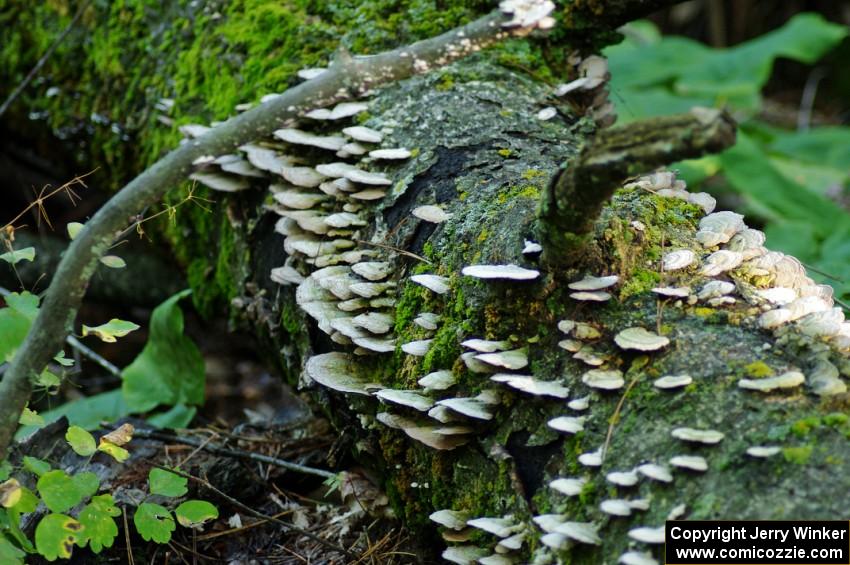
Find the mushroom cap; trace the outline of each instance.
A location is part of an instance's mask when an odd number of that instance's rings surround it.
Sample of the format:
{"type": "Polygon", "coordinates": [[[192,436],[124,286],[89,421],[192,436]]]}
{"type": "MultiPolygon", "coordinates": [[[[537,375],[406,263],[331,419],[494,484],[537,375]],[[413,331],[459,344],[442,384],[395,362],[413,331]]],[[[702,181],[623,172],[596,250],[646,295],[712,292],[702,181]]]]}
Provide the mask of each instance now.
{"type": "Polygon", "coordinates": [[[575,496],[581,493],[587,482],[587,480],[583,478],[557,478],[549,483],[549,487],[558,492],[567,496],[575,496]]]}
{"type": "Polygon", "coordinates": [[[611,275],[609,276],[596,277],[592,276],[586,276],[582,279],[568,284],[568,287],[573,290],[582,291],[593,291],[605,289],[615,285],[619,280],[619,276],[615,275],[611,275]]]}
{"type": "Polygon", "coordinates": [[[662,482],[668,483],[673,481],[673,477],[669,470],[665,467],[654,463],[647,463],[637,467],[636,470],[648,478],[662,482]]]}
{"type": "Polygon", "coordinates": [[[701,456],[679,455],[680,456],[675,456],[670,459],[670,464],[676,467],[702,472],[706,471],[708,467],[707,461],[701,456]]]}
{"type": "Polygon", "coordinates": [[[346,135],[358,141],[369,143],[380,143],[383,139],[381,133],[373,129],[363,126],[351,126],[343,129],[342,132],[346,135]]]}
{"type": "Polygon", "coordinates": [[[666,253],[662,258],[662,271],[673,271],[683,269],[691,265],[696,259],[696,254],[692,251],[688,249],[681,249],[666,253]]]}
{"type": "Polygon", "coordinates": [[[653,351],[658,350],[668,345],[670,340],[664,336],[660,336],[641,327],[633,327],[620,331],[614,338],[615,343],[623,349],[630,349],[642,351],[653,351]]]}
{"type": "Polygon", "coordinates": [[[604,390],[616,390],[622,388],[625,383],[622,371],[616,370],[607,370],[593,369],[584,373],[582,377],[582,382],[589,387],[604,390]]]}
{"type": "Polygon", "coordinates": [[[432,399],[417,392],[409,390],[385,389],[381,389],[375,393],[375,396],[387,402],[404,406],[409,407],[422,412],[426,412],[435,404],[432,399]]]}
{"type": "Polygon", "coordinates": [[[660,377],[653,382],[654,387],[664,390],[679,388],[690,385],[693,381],[693,378],[689,375],[684,374],[680,375],[669,375],[660,377]]]}
{"type": "Polygon", "coordinates": [[[583,417],[559,416],[547,422],[547,426],[557,431],[573,434],[578,433],[584,430],[584,422],[585,418],[583,417]]]}
{"type": "Polygon", "coordinates": [[[536,396],[548,396],[563,399],[567,398],[569,394],[569,389],[554,381],[543,381],[535,379],[532,376],[507,374],[498,374],[491,377],[491,380],[503,383],[517,390],[536,396]]]}
{"type": "Polygon", "coordinates": [[[684,427],[680,427],[672,430],[671,435],[676,438],[684,441],[700,443],[711,445],[719,443],[724,437],[724,433],[714,430],[706,430],[684,427]]]}
{"type": "Polygon", "coordinates": [[[539,271],[523,268],[512,264],[507,265],[473,265],[462,268],[462,274],[468,276],[481,279],[527,280],[531,280],[535,279],[540,275],[539,271]]]}
{"type": "Polygon", "coordinates": [[[350,356],[339,351],[311,356],[306,362],[304,371],[308,378],[328,388],[342,392],[371,396],[370,390],[381,388],[380,384],[371,382],[357,370],[359,364],[350,356]]]}
{"type": "Polygon", "coordinates": [[[418,274],[410,277],[411,281],[424,287],[438,294],[444,294],[450,290],[449,279],[438,275],[428,274],[418,274]]]}
{"type": "Polygon", "coordinates": [[[648,527],[640,527],[632,529],[628,532],[628,536],[633,539],[640,542],[650,544],[661,544],[665,543],[665,526],[661,526],[656,528],[648,527]]]}
{"type": "Polygon", "coordinates": [[[794,388],[804,383],[806,379],[803,373],[796,371],[789,371],[777,376],[755,379],[742,379],[738,381],[738,386],[741,388],[763,392],[769,392],[779,389],[794,388]]]}
{"type": "Polygon", "coordinates": [[[565,536],[568,538],[581,543],[593,545],[599,545],[602,541],[598,534],[598,527],[591,523],[567,521],[555,528],[555,532],[565,536]]]}
{"type": "Polygon", "coordinates": [[[411,213],[414,216],[422,220],[436,224],[444,222],[451,218],[453,214],[446,213],[441,207],[432,205],[424,205],[413,209],[411,213]]]}

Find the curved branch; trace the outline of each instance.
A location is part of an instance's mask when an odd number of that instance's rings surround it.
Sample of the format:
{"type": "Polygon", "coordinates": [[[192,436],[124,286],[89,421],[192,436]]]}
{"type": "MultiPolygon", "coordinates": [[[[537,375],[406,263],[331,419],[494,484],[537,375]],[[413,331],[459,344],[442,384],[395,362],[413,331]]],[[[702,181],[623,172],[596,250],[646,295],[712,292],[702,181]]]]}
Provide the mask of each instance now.
{"type": "Polygon", "coordinates": [[[510,18],[497,11],[436,37],[383,53],[364,57],[353,57],[341,52],[326,72],[285,92],[272,100],[227,121],[198,138],[175,149],[130,182],[98,211],[69,247],[52,280],[37,318],[0,384],[0,460],[6,454],[20,415],[31,393],[31,382],[61,348],[65,338],[71,331],[89,280],[97,267],[99,259],[138,211],[157,202],[171,188],[187,177],[195,160],[204,155],[229,153],[245,143],[270,135],[284,124],[315,108],[326,106],[364,93],[372,88],[406,78],[452,62],[508,37],[525,35],[540,22],[530,22],[530,27],[504,27],[510,18]]]}
{"type": "Polygon", "coordinates": [[[689,113],[643,120],[601,131],[584,145],[576,156],[569,160],[553,179],[543,197],[539,214],[539,230],[545,258],[550,261],[568,263],[576,256],[605,204],[625,179],[683,159],[694,158],[730,147],[735,141],[735,123],[726,112],[696,107],[689,113]]]}

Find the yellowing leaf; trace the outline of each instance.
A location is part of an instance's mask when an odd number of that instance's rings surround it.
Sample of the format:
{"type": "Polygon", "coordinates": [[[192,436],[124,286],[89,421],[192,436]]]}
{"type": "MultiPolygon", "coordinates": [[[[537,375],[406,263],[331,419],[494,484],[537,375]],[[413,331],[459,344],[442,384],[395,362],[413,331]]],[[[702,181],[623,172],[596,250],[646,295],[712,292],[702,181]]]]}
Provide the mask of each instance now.
{"type": "Polygon", "coordinates": [[[118,462],[125,462],[129,457],[129,452],[123,448],[107,442],[101,442],[98,446],[97,450],[106,453],[118,462]]]}
{"type": "Polygon", "coordinates": [[[126,267],[126,263],[121,257],[114,255],[107,255],[100,258],[100,262],[104,265],[110,268],[116,269],[120,269],[126,267]]]}
{"type": "Polygon", "coordinates": [[[175,514],[179,523],[185,527],[198,527],[210,520],[217,518],[219,514],[217,508],[212,504],[206,501],[200,500],[189,500],[179,505],[175,510],[175,514]]]}
{"type": "Polygon", "coordinates": [[[35,247],[28,247],[18,250],[12,250],[6,253],[0,254],[0,259],[13,265],[24,260],[33,261],[35,257],[35,247]]]}
{"type": "Polygon", "coordinates": [[[67,224],[67,231],[69,236],[71,240],[74,240],[83,228],[85,227],[84,224],[77,222],[71,222],[67,224]]]}
{"type": "Polygon", "coordinates": [[[35,532],[35,541],[38,552],[48,560],[52,561],[60,557],[67,559],[71,556],[74,545],[82,533],[83,527],[81,523],[67,515],[55,513],[46,515],[39,523],[35,532]]]}
{"type": "Polygon", "coordinates": [[[16,479],[12,478],[0,484],[0,506],[6,508],[10,508],[16,505],[20,500],[22,495],[22,491],[20,483],[16,479]]]}
{"type": "Polygon", "coordinates": [[[125,461],[129,456],[129,452],[121,446],[131,441],[134,430],[134,428],[131,424],[125,423],[115,430],[101,437],[97,449],[112,456],[116,461],[121,462],[125,461]]]}
{"type": "Polygon", "coordinates": [[[122,446],[131,441],[134,431],[135,431],[133,425],[129,423],[125,423],[113,431],[106,434],[101,437],[101,442],[108,442],[118,446],[122,446]]]}
{"type": "Polygon", "coordinates": [[[84,325],[82,327],[82,334],[84,337],[90,335],[95,335],[103,341],[109,343],[116,342],[118,337],[122,337],[139,328],[138,324],[114,318],[108,322],[95,327],[91,327],[84,325]]]}
{"type": "Polygon", "coordinates": [[[45,419],[36,412],[28,408],[28,406],[24,408],[24,409],[19,419],[19,424],[26,426],[34,426],[41,427],[45,425],[45,419]]]}

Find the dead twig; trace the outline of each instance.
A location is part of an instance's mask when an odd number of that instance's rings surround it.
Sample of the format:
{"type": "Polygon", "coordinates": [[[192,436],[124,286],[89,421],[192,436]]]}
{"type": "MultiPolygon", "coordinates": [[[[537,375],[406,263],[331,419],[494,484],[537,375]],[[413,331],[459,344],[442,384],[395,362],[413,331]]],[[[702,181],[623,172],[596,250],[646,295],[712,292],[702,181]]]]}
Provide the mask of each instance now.
{"type": "Polygon", "coordinates": [[[331,542],[272,516],[267,515],[260,512],[221,491],[205,479],[191,475],[175,469],[153,464],[152,466],[172,473],[192,481],[204,487],[225,500],[232,505],[253,516],[276,524],[283,527],[287,530],[304,536],[332,550],[340,553],[346,556],[350,559],[357,559],[358,557],[349,551],[331,542]]]}

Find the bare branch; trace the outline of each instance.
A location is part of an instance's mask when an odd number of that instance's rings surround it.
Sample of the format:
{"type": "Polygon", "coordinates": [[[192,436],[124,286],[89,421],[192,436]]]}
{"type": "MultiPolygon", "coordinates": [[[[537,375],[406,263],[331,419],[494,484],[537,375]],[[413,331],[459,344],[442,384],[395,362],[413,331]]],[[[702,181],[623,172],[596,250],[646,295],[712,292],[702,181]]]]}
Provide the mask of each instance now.
{"type": "Polygon", "coordinates": [[[574,258],[591,230],[602,208],[625,179],[683,159],[695,158],[707,153],[721,151],[735,143],[735,125],[730,116],[722,111],[696,108],[689,113],[645,120],[601,131],[587,142],[577,155],[566,163],[562,171],[553,178],[548,190],[544,193],[540,211],[540,234],[547,260],[557,262],[569,262],[574,258]]]}

